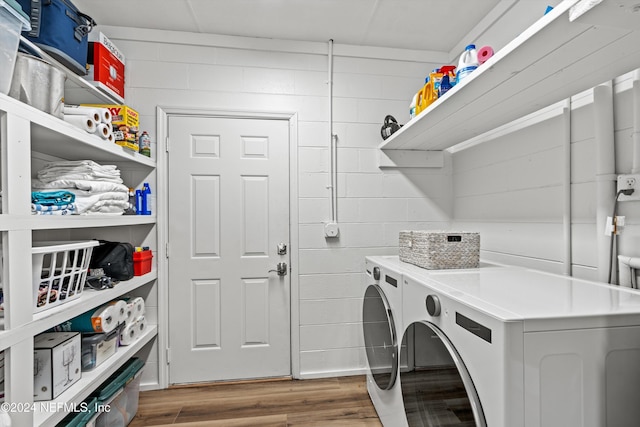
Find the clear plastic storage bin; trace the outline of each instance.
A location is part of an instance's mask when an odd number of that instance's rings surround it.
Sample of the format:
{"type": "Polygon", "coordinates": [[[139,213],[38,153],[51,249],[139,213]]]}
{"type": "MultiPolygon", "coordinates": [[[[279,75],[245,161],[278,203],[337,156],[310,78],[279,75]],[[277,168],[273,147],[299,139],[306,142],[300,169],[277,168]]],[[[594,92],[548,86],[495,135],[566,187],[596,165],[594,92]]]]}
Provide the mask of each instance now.
{"type": "Polygon", "coordinates": [[[30,21],[28,17],[22,10],[21,6],[14,0],[0,0],[0,64],[2,64],[0,71],[0,93],[4,94],[8,94],[12,79],[20,37],[21,30],[31,30],[30,21]]]}
{"type": "Polygon", "coordinates": [[[88,241],[54,242],[34,242],[32,250],[32,265],[34,296],[34,312],[42,311],[75,299],[81,295],[85,282],[93,248],[99,245],[99,241],[92,240],[88,241]]]}
{"type": "Polygon", "coordinates": [[[139,403],[139,394],[142,369],[145,363],[137,358],[133,358],[128,361],[106,381],[99,387],[95,395],[97,397],[99,406],[108,407],[108,412],[103,412],[99,414],[95,421],[95,427],[126,427],[133,419],[137,412],[139,403]]]}

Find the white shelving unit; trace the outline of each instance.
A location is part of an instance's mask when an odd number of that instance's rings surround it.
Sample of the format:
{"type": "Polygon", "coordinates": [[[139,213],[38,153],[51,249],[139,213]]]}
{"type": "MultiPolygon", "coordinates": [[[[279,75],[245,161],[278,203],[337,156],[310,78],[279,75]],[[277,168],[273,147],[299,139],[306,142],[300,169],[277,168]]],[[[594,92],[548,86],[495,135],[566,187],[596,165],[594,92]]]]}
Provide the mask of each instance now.
{"type": "Polygon", "coordinates": [[[636,0],[572,0],[565,0],[508,44],[461,82],[404,126],[378,147],[384,150],[442,150],[486,132],[640,67],[640,8],[636,0]]]}
{"type": "MultiPolygon", "coordinates": [[[[115,355],[108,359],[96,369],[87,372],[83,372],[82,378],[68,389],[58,398],[51,401],[51,407],[61,407],[68,402],[81,402],[88,397],[95,386],[101,384],[123,364],[123,362],[134,356],[141,348],[152,340],[157,334],[157,326],[151,326],[136,342],[131,345],[123,347],[119,347],[115,355]]],[[[43,412],[37,404],[34,408],[34,425],[56,425],[67,415],[63,412],[43,412]]],[[[50,405],[43,405],[47,407],[50,405]]]]}
{"type": "MultiPolygon", "coordinates": [[[[137,246],[157,244],[156,216],[80,216],[58,217],[32,216],[30,212],[31,177],[35,174],[34,162],[50,159],[79,160],[90,159],[103,164],[116,164],[132,182],[125,181],[125,185],[139,188],[141,181],[154,180],[156,164],[154,160],[87,133],[61,120],[0,93],[0,165],[2,197],[2,212],[0,216],[0,232],[2,236],[2,281],[5,298],[4,328],[0,332],[0,350],[5,350],[5,398],[8,403],[28,404],[33,402],[33,337],[67,320],[119,297],[132,294],[157,295],[157,268],[148,273],[120,283],[111,289],[100,291],[85,290],[79,298],[41,312],[34,314],[31,257],[32,242],[48,235],[66,235],[73,239],[94,238],[127,235],[134,236],[130,242],[137,246]]],[[[79,403],[124,363],[142,349],[149,346],[157,337],[157,325],[150,324],[146,334],[132,345],[119,348],[115,355],[93,370],[82,374],[82,379],[60,395],[50,407],[64,408],[63,403],[79,403]]],[[[36,410],[10,414],[14,426],[54,426],[67,415],[62,411],[42,412],[34,405],[36,410]]],[[[81,79],[72,77],[71,81],[77,99],[85,90],[88,95],[85,102],[116,103],[81,79]]],[[[149,323],[154,323],[158,313],[154,313],[149,323]]]]}

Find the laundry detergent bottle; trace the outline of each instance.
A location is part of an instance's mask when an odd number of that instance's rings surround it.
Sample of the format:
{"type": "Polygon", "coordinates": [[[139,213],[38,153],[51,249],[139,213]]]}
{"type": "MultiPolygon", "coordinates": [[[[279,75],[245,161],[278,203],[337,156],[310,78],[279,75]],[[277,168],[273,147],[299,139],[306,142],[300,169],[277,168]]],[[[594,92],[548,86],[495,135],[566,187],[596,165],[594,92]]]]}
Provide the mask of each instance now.
{"type": "Polygon", "coordinates": [[[471,44],[466,46],[465,50],[460,57],[456,77],[456,83],[458,83],[476,69],[479,65],[477,52],[475,44],[471,44]]]}

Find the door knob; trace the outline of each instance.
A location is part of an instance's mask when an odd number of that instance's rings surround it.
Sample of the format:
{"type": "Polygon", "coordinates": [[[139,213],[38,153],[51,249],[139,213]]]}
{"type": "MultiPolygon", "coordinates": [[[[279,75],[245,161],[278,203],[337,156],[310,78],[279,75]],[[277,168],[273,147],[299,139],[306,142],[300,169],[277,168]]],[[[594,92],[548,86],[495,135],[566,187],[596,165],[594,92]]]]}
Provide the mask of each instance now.
{"type": "Polygon", "coordinates": [[[277,262],[276,269],[274,270],[269,270],[269,272],[275,272],[279,275],[277,276],[286,276],[287,274],[287,270],[288,268],[287,263],[283,262],[279,262],[278,264],[277,262]]]}

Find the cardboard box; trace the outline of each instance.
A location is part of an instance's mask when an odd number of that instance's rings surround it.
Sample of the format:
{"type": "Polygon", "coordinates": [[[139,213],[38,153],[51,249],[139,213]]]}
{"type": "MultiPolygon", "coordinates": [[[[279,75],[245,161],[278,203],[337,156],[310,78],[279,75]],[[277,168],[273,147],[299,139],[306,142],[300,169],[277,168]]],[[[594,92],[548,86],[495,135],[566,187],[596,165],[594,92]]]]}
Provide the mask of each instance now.
{"type": "Polygon", "coordinates": [[[139,151],[138,139],[139,121],[139,115],[137,111],[125,105],[103,104],[82,104],[80,105],[108,108],[112,115],[112,122],[114,139],[116,144],[126,147],[137,152],[139,151]]]}
{"type": "Polygon", "coordinates": [[[93,81],[94,85],[100,90],[109,94],[124,102],[125,92],[125,56],[103,33],[94,31],[89,34],[89,40],[88,58],[89,70],[88,79],[93,81]]]}
{"type": "Polygon", "coordinates": [[[53,400],[81,378],[81,338],[78,332],[49,332],[38,335],[34,338],[34,401],[53,400]]]}

